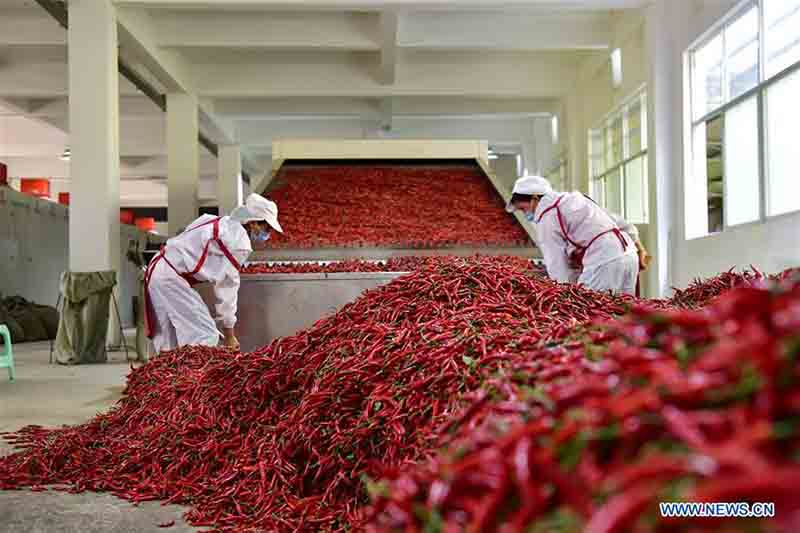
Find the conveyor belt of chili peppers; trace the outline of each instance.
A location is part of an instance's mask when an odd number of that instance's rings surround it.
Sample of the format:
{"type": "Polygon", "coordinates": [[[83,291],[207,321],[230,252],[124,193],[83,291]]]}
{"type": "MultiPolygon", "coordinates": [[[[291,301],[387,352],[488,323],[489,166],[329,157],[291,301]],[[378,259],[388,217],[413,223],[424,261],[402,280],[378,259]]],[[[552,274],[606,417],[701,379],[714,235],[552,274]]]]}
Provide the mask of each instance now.
{"type": "MultiPolygon", "coordinates": [[[[185,348],[161,356],[130,374],[125,396],[115,408],[80,426],[51,430],[32,426],[7,437],[23,450],[0,460],[0,490],[57,484],[66,490],[104,490],[133,501],[160,500],[190,505],[189,522],[222,530],[307,531],[463,531],[632,531],[638,519],[651,531],[660,526],[652,511],[659,498],[681,497],[730,501],[776,501],[780,517],[797,517],[800,388],[796,359],[800,346],[800,283],[785,279],[781,288],[741,288],[725,293],[702,311],[676,310],[670,301],[639,302],[558,284],[497,258],[439,259],[363,296],[307,330],[246,355],[211,348],[185,348]]],[[[691,530],[718,528],[719,522],[706,522],[691,530]]]]}
{"type": "MultiPolygon", "coordinates": [[[[382,272],[409,272],[418,270],[427,266],[432,262],[442,262],[441,258],[407,256],[391,258],[385,260],[373,261],[358,259],[324,262],[255,263],[247,265],[242,272],[246,274],[293,274],[316,273],[382,272]]],[[[538,266],[530,259],[514,256],[497,256],[497,260],[501,260],[507,264],[516,266],[523,270],[531,270],[543,273],[543,267],[538,266]]],[[[456,258],[448,258],[453,261],[456,258]]]]}
{"type": "Polygon", "coordinates": [[[525,246],[530,239],[514,217],[505,212],[503,201],[487,179],[477,167],[464,166],[442,167],[416,167],[386,166],[372,167],[343,165],[290,168],[283,170],[280,178],[287,183],[268,194],[278,204],[280,221],[285,231],[284,235],[275,234],[266,246],[273,248],[388,247],[395,248],[439,248],[455,246],[525,246]]]}

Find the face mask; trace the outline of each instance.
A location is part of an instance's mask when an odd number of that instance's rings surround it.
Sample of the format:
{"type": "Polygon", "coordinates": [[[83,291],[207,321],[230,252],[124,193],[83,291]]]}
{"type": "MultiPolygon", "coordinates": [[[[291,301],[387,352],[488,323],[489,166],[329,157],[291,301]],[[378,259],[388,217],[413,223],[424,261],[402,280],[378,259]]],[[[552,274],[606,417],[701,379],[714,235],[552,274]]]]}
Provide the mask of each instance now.
{"type": "Polygon", "coordinates": [[[264,230],[259,230],[256,232],[251,234],[251,240],[258,242],[265,242],[269,240],[271,236],[271,232],[264,230]]]}

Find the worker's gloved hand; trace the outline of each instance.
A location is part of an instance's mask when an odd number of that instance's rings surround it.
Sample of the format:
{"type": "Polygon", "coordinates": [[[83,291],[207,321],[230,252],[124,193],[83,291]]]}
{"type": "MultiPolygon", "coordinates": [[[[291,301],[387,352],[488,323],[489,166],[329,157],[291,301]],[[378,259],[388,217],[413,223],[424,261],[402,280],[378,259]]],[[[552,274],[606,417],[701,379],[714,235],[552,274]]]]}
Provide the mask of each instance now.
{"type": "Polygon", "coordinates": [[[235,335],[233,328],[226,328],[224,331],[223,345],[229,348],[236,350],[240,349],[240,345],[239,341],[235,335]]]}
{"type": "Polygon", "coordinates": [[[637,242],[636,244],[639,261],[639,270],[643,271],[647,270],[652,259],[652,257],[641,243],[642,242],[637,242]]]}

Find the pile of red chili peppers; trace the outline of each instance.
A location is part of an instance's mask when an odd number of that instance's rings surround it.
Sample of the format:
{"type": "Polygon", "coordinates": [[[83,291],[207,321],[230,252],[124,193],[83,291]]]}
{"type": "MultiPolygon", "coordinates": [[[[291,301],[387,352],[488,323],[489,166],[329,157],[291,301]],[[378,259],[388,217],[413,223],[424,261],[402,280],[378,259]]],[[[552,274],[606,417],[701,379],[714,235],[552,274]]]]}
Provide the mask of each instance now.
{"type": "Polygon", "coordinates": [[[685,289],[674,289],[674,294],[671,300],[673,304],[679,307],[694,309],[703,307],[720,295],[732,289],[751,285],[759,280],[764,279],[764,275],[754,268],[750,270],[745,270],[740,273],[730,270],[708,279],[696,279],[685,289]]]}
{"type": "MultiPolygon", "coordinates": [[[[242,271],[246,274],[293,274],[316,273],[382,272],[409,272],[418,270],[427,266],[432,262],[440,262],[444,260],[455,260],[455,257],[425,257],[408,256],[390,258],[385,260],[373,261],[358,259],[352,259],[322,263],[313,262],[299,263],[253,263],[246,266],[242,271]]],[[[497,256],[497,260],[509,265],[514,265],[523,270],[529,270],[543,273],[542,268],[529,259],[515,256],[497,256]]]]}
{"type": "Polygon", "coordinates": [[[703,311],[637,309],[620,319],[595,324],[555,347],[532,347],[526,355],[511,359],[480,387],[458,417],[444,421],[438,432],[446,450],[426,463],[389,473],[382,482],[371,485],[374,499],[369,532],[430,531],[544,531],[603,533],[630,531],[800,531],[800,382],[800,277],[767,288],[743,287],[722,295],[703,311]],[[658,502],[773,502],[777,512],[770,525],[747,519],[667,519],[660,517],[658,502]]]}
{"type": "Polygon", "coordinates": [[[511,215],[505,212],[502,199],[477,167],[464,165],[458,166],[407,167],[401,166],[355,166],[340,165],[291,168],[284,169],[279,177],[287,182],[269,195],[278,204],[281,224],[286,232],[282,235],[275,235],[266,245],[273,248],[376,247],[412,248],[439,248],[453,246],[522,246],[530,243],[527,234],[511,215]]]}
{"type": "Polygon", "coordinates": [[[29,427],[6,437],[22,449],[0,460],[0,490],[17,488],[106,491],[132,501],[158,500],[189,505],[188,521],[220,530],[343,531],[368,527],[375,531],[519,531],[562,523],[594,531],[626,531],[662,494],[703,498],[754,497],[786,506],[787,490],[799,488],[797,414],[800,402],[796,363],[800,325],[800,285],[785,279],[783,289],[737,288],[702,311],[655,311],[653,306],[670,307],[664,300],[644,308],[632,298],[595,293],[574,285],[560,285],[502,257],[432,258],[407,275],[372,291],[308,329],[248,354],[193,346],[162,355],[130,374],[124,397],[113,409],[80,426],[51,429],[29,427]]]}
{"type": "Polygon", "coordinates": [[[80,426],[51,430],[29,427],[13,437],[26,450],[0,459],[0,489],[59,484],[74,490],[108,491],[132,501],[161,500],[192,505],[187,518],[192,524],[228,528],[256,527],[268,531],[305,531],[342,530],[362,519],[357,509],[367,502],[363,477],[378,478],[389,467],[425,457],[432,449],[434,420],[449,415],[460,394],[478,387],[487,371],[500,365],[519,342],[534,343],[565,335],[578,323],[623,313],[629,300],[595,293],[576,286],[564,286],[526,272],[500,258],[483,257],[474,259],[442,258],[367,294],[297,335],[275,341],[258,352],[241,354],[219,349],[190,347],[164,354],[130,374],[124,398],[111,410],[80,426]]]}

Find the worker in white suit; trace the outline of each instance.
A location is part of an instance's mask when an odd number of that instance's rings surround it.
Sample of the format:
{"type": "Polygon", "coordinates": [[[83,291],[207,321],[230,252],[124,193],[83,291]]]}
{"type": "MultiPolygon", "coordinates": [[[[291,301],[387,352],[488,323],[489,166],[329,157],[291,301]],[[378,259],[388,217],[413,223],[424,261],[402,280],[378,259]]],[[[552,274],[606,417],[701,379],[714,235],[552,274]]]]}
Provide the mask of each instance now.
{"type": "Polygon", "coordinates": [[[507,206],[509,213],[518,210],[524,211],[526,219],[536,226],[536,244],[540,248],[548,274],[553,279],[560,282],[577,282],[593,290],[635,295],[640,269],[647,268],[650,258],[645,248],[640,241],[637,228],[623,219],[605,210],[588,197],[578,192],[567,193],[554,191],[547,179],[537,176],[524,176],[516,181],[511,198],[507,206]]]}
{"type": "Polygon", "coordinates": [[[180,346],[191,345],[217,346],[220,340],[220,332],[201,296],[192,288],[196,283],[207,282],[212,283],[216,301],[216,320],[222,324],[223,345],[236,349],[240,346],[235,333],[236,317],[241,268],[253,250],[252,244],[269,240],[271,229],[283,233],[277,217],[278,211],[276,204],[257,194],[250,194],[243,206],[238,207],[228,216],[203,215],[193,222],[180,234],[170,239],[148,265],[145,276],[145,319],[147,335],[152,339],[156,352],[175,349],[180,346]]]}

